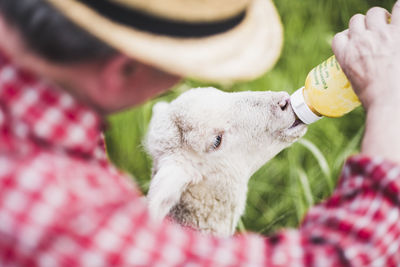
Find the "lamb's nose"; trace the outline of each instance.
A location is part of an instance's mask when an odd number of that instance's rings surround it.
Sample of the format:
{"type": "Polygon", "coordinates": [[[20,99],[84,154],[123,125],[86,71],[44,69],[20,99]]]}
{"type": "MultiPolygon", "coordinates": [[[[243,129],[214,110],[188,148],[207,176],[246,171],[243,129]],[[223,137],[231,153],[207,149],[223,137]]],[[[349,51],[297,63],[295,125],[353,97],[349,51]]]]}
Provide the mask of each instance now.
{"type": "Polygon", "coordinates": [[[278,104],[283,112],[285,110],[289,107],[290,103],[290,98],[286,98],[288,99],[281,100],[278,104]]]}

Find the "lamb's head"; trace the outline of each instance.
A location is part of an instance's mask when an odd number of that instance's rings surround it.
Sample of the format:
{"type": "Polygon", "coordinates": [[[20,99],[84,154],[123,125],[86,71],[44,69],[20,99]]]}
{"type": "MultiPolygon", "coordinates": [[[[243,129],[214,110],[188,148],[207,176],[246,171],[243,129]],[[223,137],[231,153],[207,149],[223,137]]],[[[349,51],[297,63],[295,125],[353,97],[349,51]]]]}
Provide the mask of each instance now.
{"type": "Polygon", "coordinates": [[[149,153],[153,158],[153,178],[149,194],[150,204],[150,209],[161,217],[165,216],[168,212],[179,200],[181,192],[189,185],[197,183],[206,177],[212,176],[216,177],[227,176],[234,180],[242,179],[241,183],[247,184],[249,177],[259,168],[279,152],[305,134],[306,126],[298,121],[289,103],[289,95],[285,92],[244,92],[228,93],[212,88],[198,88],[186,92],[171,103],[162,102],[155,105],[146,141],[146,147],[149,153]]]}

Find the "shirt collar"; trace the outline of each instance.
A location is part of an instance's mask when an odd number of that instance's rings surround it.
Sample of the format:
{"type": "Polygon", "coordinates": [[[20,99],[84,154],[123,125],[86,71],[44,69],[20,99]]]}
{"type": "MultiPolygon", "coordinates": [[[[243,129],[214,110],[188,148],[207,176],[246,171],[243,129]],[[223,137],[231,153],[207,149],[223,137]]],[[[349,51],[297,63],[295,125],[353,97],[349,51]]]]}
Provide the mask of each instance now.
{"type": "Polygon", "coordinates": [[[79,102],[67,93],[55,86],[28,73],[17,68],[8,62],[5,58],[0,57],[0,103],[9,115],[7,119],[11,124],[12,134],[19,138],[27,139],[28,138],[40,145],[50,147],[81,153],[94,153],[101,139],[101,133],[102,119],[97,113],[84,104],[79,102]]]}

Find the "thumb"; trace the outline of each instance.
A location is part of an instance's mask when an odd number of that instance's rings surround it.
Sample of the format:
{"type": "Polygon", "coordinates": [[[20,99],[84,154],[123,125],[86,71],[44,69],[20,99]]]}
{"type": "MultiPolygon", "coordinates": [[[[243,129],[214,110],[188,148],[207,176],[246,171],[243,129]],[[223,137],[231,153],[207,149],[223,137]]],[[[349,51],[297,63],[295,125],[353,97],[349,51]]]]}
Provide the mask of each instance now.
{"type": "Polygon", "coordinates": [[[348,36],[349,32],[349,30],[345,30],[345,31],[338,33],[334,36],[332,43],[332,49],[339,63],[342,63],[344,60],[344,53],[345,53],[349,38],[348,36]]]}
{"type": "Polygon", "coordinates": [[[398,0],[395,4],[392,10],[391,23],[391,24],[395,25],[400,26],[400,0],[398,0]]]}

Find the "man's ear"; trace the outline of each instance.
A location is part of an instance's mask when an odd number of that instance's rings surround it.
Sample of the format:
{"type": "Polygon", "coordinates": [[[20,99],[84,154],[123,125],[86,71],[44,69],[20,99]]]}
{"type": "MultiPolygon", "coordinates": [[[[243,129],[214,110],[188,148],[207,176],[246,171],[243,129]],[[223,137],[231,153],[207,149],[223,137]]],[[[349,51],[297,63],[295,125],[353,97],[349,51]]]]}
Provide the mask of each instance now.
{"type": "Polygon", "coordinates": [[[129,58],[124,55],[117,55],[106,61],[106,62],[100,73],[99,77],[103,88],[107,88],[113,92],[117,92],[126,89],[129,82],[130,78],[135,71],[139,63],[129,58]]]}
{"type": "Polygon", "coordinates": [[[147,197],[148,199],[150,213],[154,218],[163,219],[178,202],[182,194],[188,185],[198,183],[201,177],[197,171],[190,166],[183,164],[170,159],[160,163],[161,167],[157,171],[152,179],[147,197]]]}

